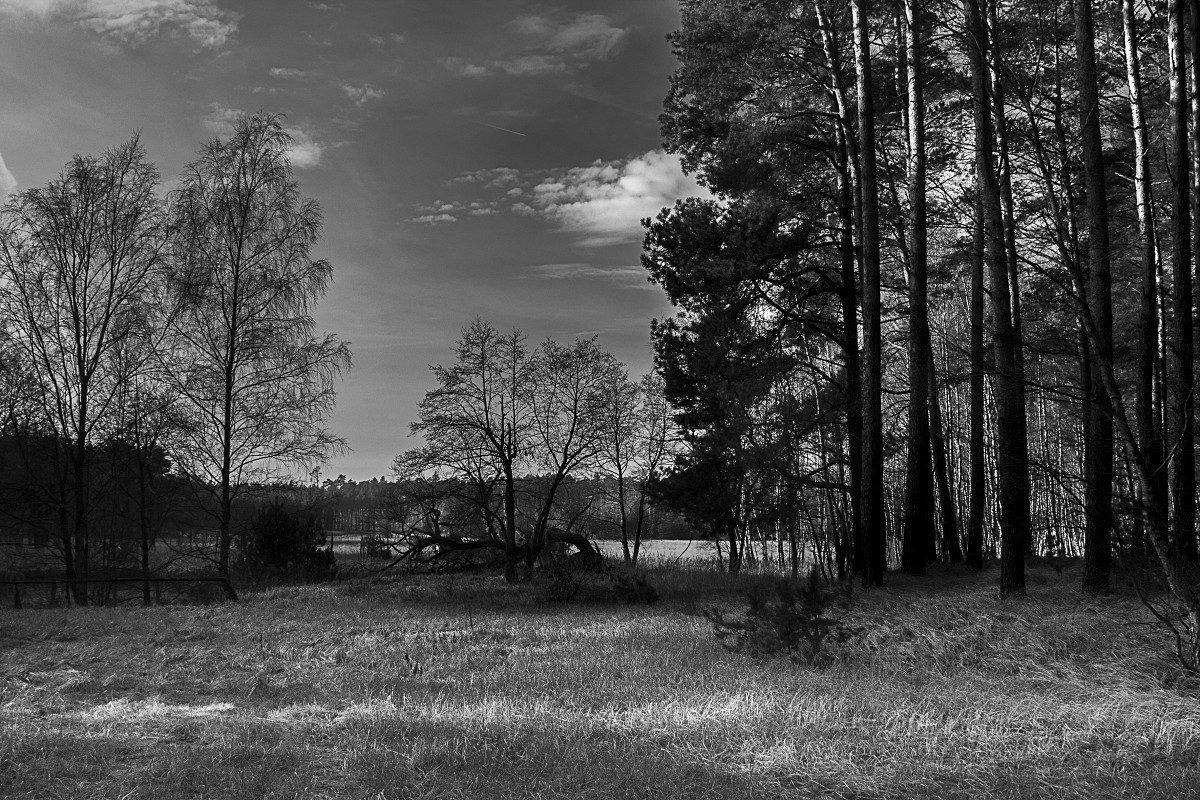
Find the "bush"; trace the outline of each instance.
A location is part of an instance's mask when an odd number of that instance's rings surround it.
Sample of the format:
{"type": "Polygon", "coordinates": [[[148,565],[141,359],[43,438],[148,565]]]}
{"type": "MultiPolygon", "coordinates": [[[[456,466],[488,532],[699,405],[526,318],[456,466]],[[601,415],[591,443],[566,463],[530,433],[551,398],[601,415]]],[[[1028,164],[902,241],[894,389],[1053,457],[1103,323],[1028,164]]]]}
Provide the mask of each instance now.
{"type": "Polygon", "coordinates": [[[326,546],[326,535],[320,516],[311,510],[295,508],[280,500],[271,500],[254,516],[242,537],[241,546],[243,570],[249,580],[263,584],[327,579],[336,573],[336,563],[332,549],[326,546]]]}
{"type": "Polygon", "coordinates": [[[811,666],[824,666],[829,660],[826,644],[845,641],[858,632],[857,628],[844,622],[843,617],[852,600],[850,585],[832,586],[821,581],[818,570],[814,568],[806,579],[785,579],[758,586],[747,593],[749,606],[743,618],[728,617],[717,608],[709,608],[703,613],[713,624],[714,634],[729,651],[758,656],[785,654],[793,662],[811,666]]]}
{"type": "Polygon", "coordinates": [[[658,600],[658,592],[643,574],[622,564],[612,563],[600,556],[593,557],[580,554],[576,556],[543,558],[541,573],[543,583],[540,594],[542,599],[552,602],[579,600],[652,604],[658,600]]]}

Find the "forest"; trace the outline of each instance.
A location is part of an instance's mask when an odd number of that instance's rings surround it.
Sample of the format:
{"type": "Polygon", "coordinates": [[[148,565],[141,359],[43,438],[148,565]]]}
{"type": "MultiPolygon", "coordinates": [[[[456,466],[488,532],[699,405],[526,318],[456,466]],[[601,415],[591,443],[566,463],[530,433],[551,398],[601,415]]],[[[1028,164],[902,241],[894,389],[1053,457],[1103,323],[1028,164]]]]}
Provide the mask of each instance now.
{"type": "Polygon", "coordinates": [[[978,567],[997,558],[1001,595],[1024,594],[1027,560],[1081,558],[1083,591],[1105,594],[1117,568],[1169,598],[1160,615],[1176,630],[1185,664],[1200,665],[1200,583],[1196,578],[1195,291],[1200,173],[1200,30],[1196,5],[1182,2],[946,3],[722,2],[683,2],[683,24],[670,39],[679,62],[661,120],[666,145],[715,192],[714,200],[685,200],[648,221],[642,263],[678,311],[652,325],[658,365],[687,448],[654,491],[728,542],[730,570],[749,542],[802,529],[826,536],[836,573],[878,587],[891,567],[919,576],[936,560],[978,567]]]}

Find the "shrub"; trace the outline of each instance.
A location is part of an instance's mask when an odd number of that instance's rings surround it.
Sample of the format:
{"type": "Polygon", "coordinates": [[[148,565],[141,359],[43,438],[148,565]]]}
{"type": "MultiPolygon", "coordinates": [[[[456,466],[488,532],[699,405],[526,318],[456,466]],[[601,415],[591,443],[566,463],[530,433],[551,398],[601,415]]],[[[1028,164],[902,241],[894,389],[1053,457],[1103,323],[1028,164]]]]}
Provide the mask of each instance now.
{"type": "Polygon", "coordinates": [[[749,606],[744,617],[729,617],[715,607],[706,610],[703,615],[713,623],[713,631],[723,646],[732,651],[757,656],[784,654],[794,662],[810,666],[824,666],[830,658],[825,645],[845,641],[858,632],[857,628],[846,623],[843,618],[852,600],[849,583],[840,586],[824,583],[815,567],[805,579],[783,579],[759,585],[747,593],[749,606]]]}
{"type": "Polygon", "coordinates": [[[242,566],[246,575],[253,582],[266,584],[327,579],[336,573],[336,564],[332,548],[326,546],[326,536],[320,516],[310,510],[295,508],[280,500],[270,500],[254,517],[241,538],[242,566]]]}
{"type": "Polygon", "coordinates": [[[543,558],[541,571],[542,585],[540,595],[542,599],[552,602],[579,600],[652,604],[658,600],[658,592],[645,575],[622,564],[614,564],[601,556],[593,557],[580,554],[575,556],[543,558]]]}

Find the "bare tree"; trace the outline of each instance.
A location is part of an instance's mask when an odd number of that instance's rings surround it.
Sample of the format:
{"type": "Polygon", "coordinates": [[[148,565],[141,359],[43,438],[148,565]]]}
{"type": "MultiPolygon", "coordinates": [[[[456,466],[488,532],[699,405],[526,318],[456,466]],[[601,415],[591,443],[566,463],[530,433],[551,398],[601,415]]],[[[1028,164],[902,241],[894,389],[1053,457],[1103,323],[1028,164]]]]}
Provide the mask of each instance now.
{"type": "Polygon", "coordinates": [[[55,439],[59,478],[51,493],[58,511],[66,577],[82,579],[72,584],[76,602],[86,604],[90,552],[89,511],[97,492],[90,482],[92,455],[97,444],[111,433],[123,385],[144,366],[150,350],[140,347],[138,357],[127,357],[129,340],[146,335],[151,285],[162,268],[165,242],[163,210],[156,193],[159,177],[156,168],[147,161],[138,136],[98,157],[76,156],[54,181],[16,196],[4,207],[0,239],[0,301],[12,350],[33,376],[36,424],[55,439]]]}
{"type": "Polygon", "coordinates": [[[324,293],[333,272],[329,263],[311,256],[320,233],[321,215],[318,203],[302,196],[287,156],[291,140],[278,116],[261,115],[239,117],[229,138],[209,141],[184,171],[179,188],[170,197],[175,269],[171,285],[170,335],[179,366],[171,377],[191,419],[186,443],[177,456],[217,526],[219,541],[217,571],[228,573],[232,538],[231,522],[234,499],[255,483],[269,480],[288,469],[312,467],[345,444],[322,426],[335,401],[334,380],[350,363],[349,347],[332,334],[316,334],[309,310],[324,293]]]}
{"type": "Polygon", "coordinates": [[[531,567],[547,541],[558,490],[569,477],[584,469],[596,467],[605,445],[605,408],[607,397],[625,381],[624,367],[609,353],[601,349],[592,338],[578,339],[571,345],[562,345],[549,339],[542,343],[535,355],[532,379],[526,386],[532,411],[533,431],[531,454],[536,470],[548,479],[526,551],[527,566],[531,567]]]}
{"type": "Polygon", "coordinates": [[[599,466],[614,483],[613,499],[616,503],[624,561],[629,564],[637,564],[648,513],[647,485],[667,466],[672,456],[677,452],[680,439],[673,419],[674,411],[666,400],[662,375],[652,371],[636,383],[626,381],[608,396],[604,411],[606,416],[603,449],[599,466]]]}
{"type": "Polygon", "coordinates": [[[419,402],[419,420],[412,425],[412,434],[424,436],[426,446],[397,458],[397,472],[408,476],[442,469],[456,480],[465,480],[475,487],[490,538],[505,550],[507,580],[516,582],[520,555],[517,538],[516,503],[516,473],[526,455],[533,418],[525,389],[530,369],[530,357],[520,331],[503,336],[489,322],[478,319],[463,329],[455,347],[456,361],[451,367],[431,366],[438,385],[419,402]],[[500,482],[502,494],[498,511],[491,501],[491,485],[500,482]]]}

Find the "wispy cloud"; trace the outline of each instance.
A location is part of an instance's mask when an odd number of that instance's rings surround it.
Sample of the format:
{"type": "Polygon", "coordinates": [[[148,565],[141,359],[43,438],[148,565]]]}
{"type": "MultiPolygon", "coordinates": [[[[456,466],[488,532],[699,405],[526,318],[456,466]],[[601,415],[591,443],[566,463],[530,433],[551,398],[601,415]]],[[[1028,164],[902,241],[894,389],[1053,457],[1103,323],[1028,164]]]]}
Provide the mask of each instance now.
{"type": "Polygon", "coordinates": [[[306,78],[312,75],[311,71],[288,67],[274,67],[269,70],[269,74],[273,77],[288,79],[301,79],[306,78]]]}
{"type": "Polygon", "coordinates": [[[220,8],[214,0],[0,0],[0,13],[18,14],[46,19],[68,21],[93,32],[109,42],[125,46],[138,46],[161,36],[185,36],[202,47],[216,49],[224,47],[236,32],[240,14],[220,8]]]}
{"type": "Polygon", "coordinates": [[[615,26],[608,16],[597,14],[583,14],[572,17],[561,14],[533,14],[518,17],[507,26],[516,45],[510,53],[483,60],[454,57],[444,59],[443,63],[449,71],[466,78],[482,78],[501,74],[516,77],[525,77],[568,74],[590,64],[607,59],[618,47],[628,30],[615,26]]]}
{"type": "Polygon", "coordinates": [[[526,15],[515,20],[509,25],[513,30],[533,40],[536,46],[541,46],[553,53],[568,54],[580,61],[597,61],[607,58],[627,33],[625,29],[615,27],[607,16],[598,14],[583,14],[570,19],[557,18],[543,15],[526,15]]]}
{"type": "Polygon", "coordinates": [[[380,100],[386,96],[386,90],[376,88],[369,85],[357,86],[346,84],[341,84],[340,89],[358,106],[362,106],[371,101],[380,100]]]}
{"type": "Polygon", "coordinates": [[[683,172],[678,158],[661,150],[654,150],[638,156],[616,160],[597,160],[588,165],[564,169],[523,172],[506,166],[463,173],[447,183],[455,189],[473,189],[475,196],[468,200],[442,201],[417,207],[421,214],[437,213],[454,214],[458,220],[465,214],[480,214],[480,209],[503,211],[550,220],[563,231],[577,236],[581,245],[600,246],[640,240],[644,234],[640,219],[653,216],[686,196],[711,197],[711,192],[683,172]]]}
{"type": "MultiPolygon", "coordinates": [[[[285,131],[293,138],[288,153],[292,166],[298,169],[303,169],[318,166],[322,163],[325,152],[329,149],[328,145],[318,140],[314,131],[308,125],[285,125],[285,131]]],[[[244,112],[240,110],[226,107],[218,103],[210,105],[212,110],[202,121],[205,128],[216,136],[227,137],[231,135],[236,121],[244,112]]]]}
{"type": "Polygon", "coordinates": [[[381,47],[391,44],[399,45],[406,43],[406,37],[400,33],[393,32],[385,36],[380,34],[370,35],[367,40],[374,46],[381,47]]]}
{"type": "Polygon", "coordinates": [[[18,186],[18,182],[16,178],[7,166],[3,158],[2,152],[0,155],[0,200],[15,192],[18,186]]]}
{"type": "Polygon", "coordinates": [[[428,214],[412,218],[409,221],[421,224],[432,225],[444,224],[449,223],[453,223],[458,221],[454,215],[444,214],[428,214]]]}
{"type": "Polygon", "coordinates": [[[601,280],[627,287],[654,289],[653,285],[649,283],[645,269],[640,266],[599,266],[583,263],[564,263],[560,264],[545,264],[528,267],[525,277],[544,280],[565,280],[580,279],[601,280]]]}

